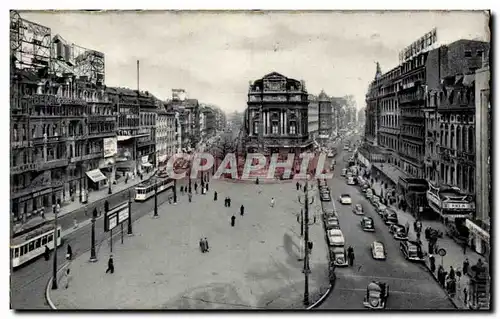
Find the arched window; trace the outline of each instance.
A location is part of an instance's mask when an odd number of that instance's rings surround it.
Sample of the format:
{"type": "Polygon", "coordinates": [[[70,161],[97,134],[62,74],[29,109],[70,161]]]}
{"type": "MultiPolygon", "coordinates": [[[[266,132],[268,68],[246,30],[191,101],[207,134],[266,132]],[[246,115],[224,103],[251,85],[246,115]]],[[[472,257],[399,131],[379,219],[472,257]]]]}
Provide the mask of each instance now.
{"type": "Polygon", "coordinates": [[[467,126],[463,126],[465,127],[462,127],[462,151],[464,151],[466,152],[468,148],[467,143],[468,142],[467,133],[468,133],[467,126]]]}
{"type": "Polygon", "coordinates": [[[474,149],[475,141],[474,142],[475,137],[474,130],[472,126],[469,126],[468,139],[468,152],[472,154],[474,153],[474,149]]]}
{"type": "Polygon", "coordinates": [[[16,142],[19,140],[18,127],[18,126],[19,125],[15,124],[13,126],[13,141],[16,142]]]}
{"type": "Polygon", "coordinates": [[[452,124],[450,128],[450,148],[452,149],[456,149],[455,142],[455,126],[452,124]]]}
{"type": "Polygon", "coordinates": [[[258,130],[258,121],[253,121],[252,126],[252,130],[253,134],[257,135],[259,133],[258,130]]]}
{"type": "Polygon", "coordinates": [[[462,138],[461,127],[462,126],[458,125],[456,134],[457,142],[456,149],[459,151],[463,150],[462,149],[462,138]]]}
{"type": "Polygon", "coordinates": [[[444,145],[445,147],[449,147],[449,128],[447,123],[444,128],[444,145]]]}

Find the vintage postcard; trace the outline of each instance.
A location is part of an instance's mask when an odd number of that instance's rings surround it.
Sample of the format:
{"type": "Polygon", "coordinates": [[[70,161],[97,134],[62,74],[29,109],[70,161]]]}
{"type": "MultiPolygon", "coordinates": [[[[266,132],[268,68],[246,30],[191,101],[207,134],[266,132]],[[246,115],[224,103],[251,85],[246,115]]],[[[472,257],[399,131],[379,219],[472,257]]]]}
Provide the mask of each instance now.
{"type": "Polygon", "coordinates": [[[10,15],[10,307],[16,310],[310,310],[408,310],[490,310],[491,271],[490,210],[491,204],[490,11],[35,11],[11,10],[10,15]]]}

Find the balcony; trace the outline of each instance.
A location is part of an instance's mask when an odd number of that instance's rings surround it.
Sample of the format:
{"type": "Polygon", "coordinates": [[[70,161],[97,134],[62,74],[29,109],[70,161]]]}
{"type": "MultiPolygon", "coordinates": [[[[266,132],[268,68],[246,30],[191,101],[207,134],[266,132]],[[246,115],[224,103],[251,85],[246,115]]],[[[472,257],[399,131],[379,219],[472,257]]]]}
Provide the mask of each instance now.
{"type": "Polygon", "coordinates": [[[116,115],[100,115],[92,114],[94,115],[89,115],[88,118],[89,123],[93,123],[110,122],[115,122],[116,120],[116,115]]]}
{"type": "Polygon", "coordinates": [[[424,101],[424,94],[423,90],[419,89],[418,91],[414,93],[401,95],[399,99],[400,104],[407,103],[417,102],[421,102],[424,101]]]}
{"type": "Polygon", "coordinates": [[[97,132],[88,134],[88,139],[99,138],[112,137],[116,136],[116,131],[112,130],[114,131],[102,132],[97,132]]]}
{"type": "Polygon", "coordinates": [[[156,141],[154,140],[149,140],[147,141],[142,141],[137,143],[137,147],[139,148],[140,147],[145,147],[147,146],[156,144],[156,141]]]}
{"type": "Polygon", "coordinates": [[[455,150],[456,156],[456,158],[461,162],[471,165],[475,165],[475,154],[473,154],[461,151],[457,152],[455,150]]]}
{"type": "Polygon", "coordinates": [[[13,148],[21,148],[28,147],[30,146],[30,142],[26,140],[22,141],[11,141],[10,145],[12,149],[13,148]]]}
{"type": "Polygon", "coordinates": [[[97,158],[103,158],[104,156],[103,150],[99,152],[93,153],[85,155],[79,156],[75,156],[70,158],[70,163],[74,163],[92,159],[97,158]]]}
{"type": "Polygon", "coordinates": [[[69,161],[68,159],[57,159],[53,160],[39,163],[37,165],[37,170],[40,171],[44,170],[48,170],[59,167],[63,167],[68,165],[69,161]]]}
{"type": "Polygon", "coordinates": [[[37,169],[37,163],[28,163],[26,164],[22,164],[12,167],[11,166],[10,173],[11,175],[18,174],[29,171],[33,171],[37,169]]]}

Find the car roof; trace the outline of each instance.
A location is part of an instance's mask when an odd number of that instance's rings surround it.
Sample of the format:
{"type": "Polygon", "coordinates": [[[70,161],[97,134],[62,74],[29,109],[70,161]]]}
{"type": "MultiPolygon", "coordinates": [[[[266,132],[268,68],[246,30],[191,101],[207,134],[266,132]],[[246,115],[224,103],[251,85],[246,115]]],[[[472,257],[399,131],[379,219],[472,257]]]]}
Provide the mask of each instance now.
{"type": "Polygon", "coordinates": [[[374,220],[370,217],[365,216],[364,215],[363,220],[374,220]]]}
{"type": "Polygon", "coordinates": [[[343,235],[342,231],[339,229],[331,229],[333,230],[328,230],[329,233],[337,235],[343,235]]]}
{"type": "Polygon", "coordinates": [[[378,241],[374,241],[373,244],[375,246],[380,246],[384,247],[383,243],[378,241]]]}
{"type": "Polygon", "coordinates": [[[341,197],[350,197],[350,195],[348,194],[341,194],[341,197]]]}

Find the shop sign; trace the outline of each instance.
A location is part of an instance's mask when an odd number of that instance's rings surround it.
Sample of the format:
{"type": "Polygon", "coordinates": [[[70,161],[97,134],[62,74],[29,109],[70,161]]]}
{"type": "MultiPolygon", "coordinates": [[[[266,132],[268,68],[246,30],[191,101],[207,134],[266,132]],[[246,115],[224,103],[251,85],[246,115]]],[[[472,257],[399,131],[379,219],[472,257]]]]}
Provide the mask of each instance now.
{"type": "Polygon", "coordinates": [[[105,230],[106,232],[110,231],[118,225],[120,224],[124,221],[128,219],[128,203],[124,203],[112,209],[108,212],[106,213],[105,218],[105,230]]]}
{"type": "Polygon", "coordinates": [[[110,157],[116,155],[118,150],[117,149],[117,138],[115,137],[111,137],[113,138],[104,138],[103,140],[104,154],[104,158],[110,157]]]}
{"type": "Polygon", "coordinates": [[[442,257],[446,256],[447,253],[445,249],[444,248],[440,248],[438,251],[438,255],[440,255],[442,257]]]}
{"type": "Polygon", "coordinates": [[[472,204],[470,203],[452,203],[446,202],[442,204],[443,209],[450,209],[465,210],[469,210],[473,209],[472,204]]]}

